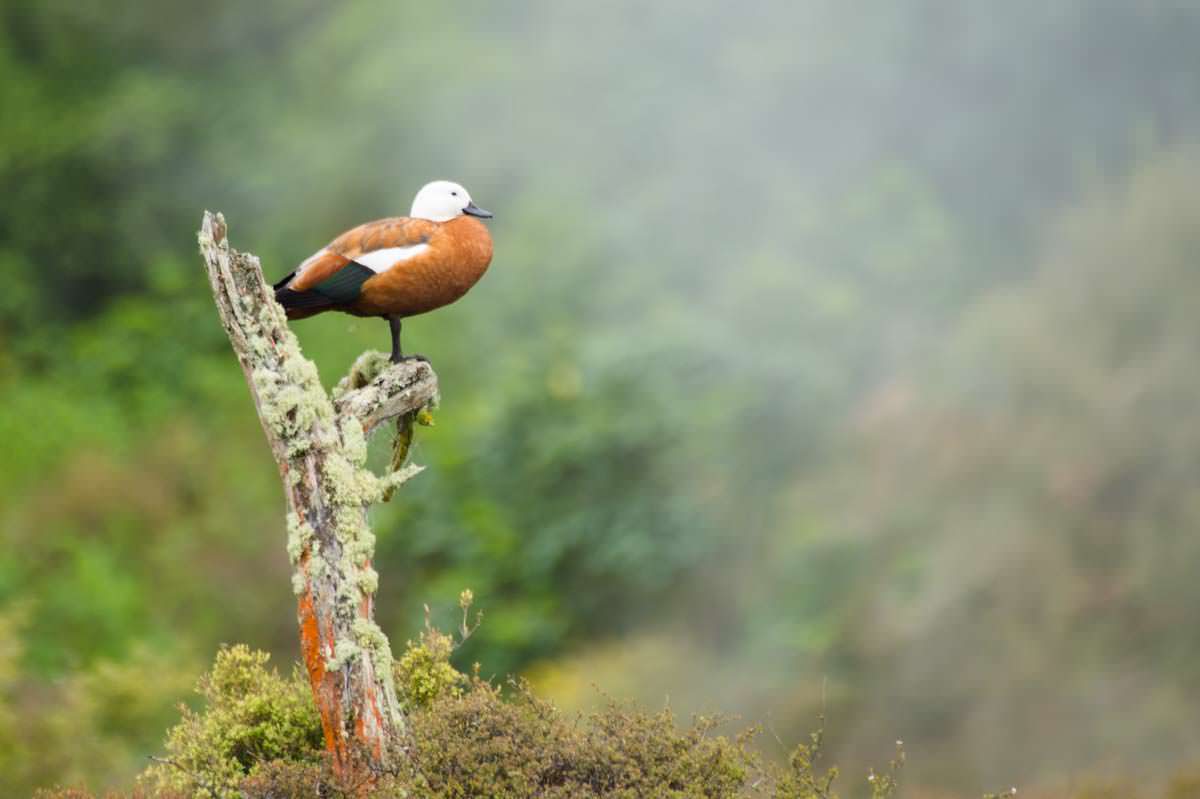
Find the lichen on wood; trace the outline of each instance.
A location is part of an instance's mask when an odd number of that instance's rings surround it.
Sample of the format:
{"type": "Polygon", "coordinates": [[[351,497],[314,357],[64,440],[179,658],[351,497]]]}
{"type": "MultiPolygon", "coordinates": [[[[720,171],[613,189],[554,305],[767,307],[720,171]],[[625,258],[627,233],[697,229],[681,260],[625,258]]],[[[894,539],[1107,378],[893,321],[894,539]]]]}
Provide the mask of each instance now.
{"type": "Polygon", "coordinates": [[[367,442],[372,432],[391,419],[409,420],[436,401],[437,383],[433,369],[425,362],[390,363],[382,353],[365,352],[330,395],[322,388],[316,366],[303,356],[255,256],[230,248],[223,216],[206,212],[198,238],[219,315],[247,380],[261,423],[279,468],[287,501],[287,553],[294,568],[293,589],[297,595],[302,654],[321,719],[327,746],[339,770],[386,767],[404,733],[404,718],[393,681],[392,655],[387,638],[374,620],[374,597],[380,578],[372,567],[375,539],[367,520],[367,509],[421,470],[410,463],[381,477],[367,469],[367,442]]]}

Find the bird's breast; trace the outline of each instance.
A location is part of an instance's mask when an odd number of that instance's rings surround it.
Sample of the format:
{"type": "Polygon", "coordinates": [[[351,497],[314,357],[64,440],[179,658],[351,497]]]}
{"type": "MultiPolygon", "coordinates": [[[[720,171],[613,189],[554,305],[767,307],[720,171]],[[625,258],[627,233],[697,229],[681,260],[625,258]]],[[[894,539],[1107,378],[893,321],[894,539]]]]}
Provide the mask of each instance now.
{"type": "Polygon", "coordinates": [[[486,272],[492,257],[492,242],[486,226],[474,218],[464,216],[443,224],[430,236],[428,249],[381,272],[364,283],[361,296],[354,308],[355,312],[367,315],[391,315],[410,316],[427,312],[451,303],[463,296],[486,272]]]}

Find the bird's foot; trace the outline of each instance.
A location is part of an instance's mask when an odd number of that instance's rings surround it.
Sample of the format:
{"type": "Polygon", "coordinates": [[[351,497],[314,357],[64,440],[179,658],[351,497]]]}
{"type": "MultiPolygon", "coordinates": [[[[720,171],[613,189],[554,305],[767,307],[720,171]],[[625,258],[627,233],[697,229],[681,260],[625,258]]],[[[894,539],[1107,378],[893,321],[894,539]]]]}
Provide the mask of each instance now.
{"type": "Polygon", "coordinates": [[[396,364],[411,362],[424,362],[428,364],[429,360],[426,356],[418,354],[414,354],[403,356],[397,354],[393,354],[390,359],[391,363],[396,364]]]}

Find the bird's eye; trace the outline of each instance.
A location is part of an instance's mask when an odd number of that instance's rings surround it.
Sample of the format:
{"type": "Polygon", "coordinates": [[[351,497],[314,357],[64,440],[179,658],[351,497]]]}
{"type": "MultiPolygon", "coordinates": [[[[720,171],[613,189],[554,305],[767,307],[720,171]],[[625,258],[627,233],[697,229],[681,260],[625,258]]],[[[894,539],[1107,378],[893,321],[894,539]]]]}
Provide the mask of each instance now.
{"type": "Polygon", "coordinates": [[[452,191],[451,194],[453,196],[458,196],[458,195],[457,191],[452,191]]]}

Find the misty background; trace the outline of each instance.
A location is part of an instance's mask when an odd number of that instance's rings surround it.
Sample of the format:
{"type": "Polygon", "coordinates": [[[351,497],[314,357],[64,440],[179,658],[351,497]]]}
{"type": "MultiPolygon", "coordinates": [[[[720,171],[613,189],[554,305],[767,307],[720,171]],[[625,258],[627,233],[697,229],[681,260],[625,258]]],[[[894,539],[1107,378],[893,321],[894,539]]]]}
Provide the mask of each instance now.
{"type": "MultiPolygon", "coordinates": [[[[442,381],[436,428],[419,430],[414,459],[430,468],[374,514],[381,623],[396,647],[419,631],[426,602],[438,624],[453,625],[459,590],[472,588],[486,619],[455,660],[489,675],[524,674],[561,706],[584,709],[612,696],[686,713],[724,711],[770,727],[763,749],[776,757],[824,718],[832,757],[854,782],[905,740],[908,784],[934,795],[1066,783],[1090,774],[1149,781],[1198,758],[1200,676],[1200,415],[1200,146],[1200,8],[1173,2],[918,0],[853,5],[832,0],[385,3],[0,0],[0,710],[0,786],[10,795],[55,782],[121,785],[142,768],[221,641],[269,649],[283,669],[298,657],[279,481],[208,293],[194,238],[203,208],[225,212],[233,246],[259,254],[269,277],[280,277],[346,227],[406,211],[418,187],[439,177],[461,182],[494,217],[495,262],[482,283],[457,305],[405,324],[405,348],[429,355],[442,381]]],[[[328,386],[364,348],[387,349],[385,323],[331,315],[293,325],[328,386]]]]}

